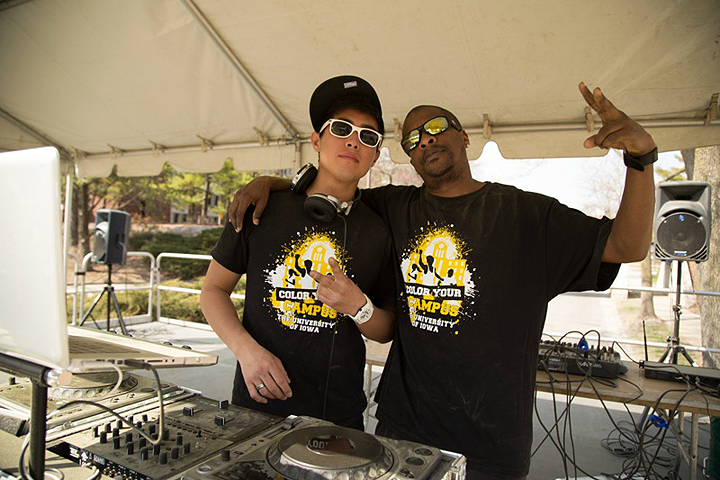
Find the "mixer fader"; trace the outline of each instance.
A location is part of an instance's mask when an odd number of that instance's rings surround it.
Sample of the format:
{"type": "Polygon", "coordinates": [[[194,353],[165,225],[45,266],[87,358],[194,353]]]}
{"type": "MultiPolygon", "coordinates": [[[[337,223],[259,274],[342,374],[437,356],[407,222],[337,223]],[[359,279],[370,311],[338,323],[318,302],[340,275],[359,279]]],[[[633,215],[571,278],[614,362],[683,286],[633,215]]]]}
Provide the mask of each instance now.
{"type": "Polygon", "coordinates": [[[123,422],[114,420],[97,424],[85,431],[65,437],[50,449],[56,453],[81,464],[98,466],[105,475],[137,479],[160,479],[172,477],[176,472],[185,470],[212,454],[253,435],[283,419],[229,404],[226,400],[218,402],[195,394],[188,394],[188,397],[165,406],[165,424],[160,431],[159,407],[132,417],[133,424],[154,438],[161,438],[160,444],[153,445],[123,422]]]}

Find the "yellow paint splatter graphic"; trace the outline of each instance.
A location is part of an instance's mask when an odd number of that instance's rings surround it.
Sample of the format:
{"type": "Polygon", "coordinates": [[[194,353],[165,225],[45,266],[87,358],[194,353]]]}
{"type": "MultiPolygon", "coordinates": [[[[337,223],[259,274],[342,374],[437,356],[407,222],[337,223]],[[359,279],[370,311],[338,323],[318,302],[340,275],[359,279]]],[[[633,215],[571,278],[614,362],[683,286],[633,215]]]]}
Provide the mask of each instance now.
{"type": "Polygon", "coordinates": [[[288,329],[319,334],[324,329],[332,329],[337,321],[337,312],[319,301],[315,296],[317,284],[309,274],[313,270],[323,274],[332,273],[328,261],[332,256],[343,266],[347,260],[338,243],[328,232],[317,232],[311,231],[300,234],[297,240],[285,246],[276,261],[274,266],[265,272],[265,280],[270,285],[269,296],[266,300],[276,319],[288,329]]]}
{"type": "Polygon", "coordinates": [[[458,324],[466,317],[464,306],[469,302],[474,301],[475,293],[473,277],[474,271],[469,268],[467,261],[468,248],[467,243],[452,230],[452,226],[430,226],[423,229],[409,244],[402,256],[401,268],[404,278],[406,299],[411,322],[414,327],[436,333],[443,331],[452,331],[456,336],[458,324]]]}

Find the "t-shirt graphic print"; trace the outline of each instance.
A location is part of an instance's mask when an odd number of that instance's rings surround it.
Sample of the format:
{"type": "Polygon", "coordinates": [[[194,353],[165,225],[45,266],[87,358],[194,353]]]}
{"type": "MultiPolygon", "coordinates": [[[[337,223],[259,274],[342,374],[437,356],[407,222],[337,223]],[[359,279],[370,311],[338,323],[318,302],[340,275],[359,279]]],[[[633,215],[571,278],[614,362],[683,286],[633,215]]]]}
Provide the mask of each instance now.
{"type": "Polygon", "coordinates": [[[287,329],[312,333],[320,333],[325,329],[332,330],[337,320],[337,311],[317,300],[316,293],[318,284],[309,274],[313,270],[326,275],[332,273],[328,260],[334,257],[343,267],[344,259],[342,249],[335,238],[326,232],[307,231],[294,241],[284,246],[274,265],[264,272],[269,294],[265,302],[271,310],[273,317],[287,329]]]}
{"type": "Polygon", "coordinates": [[[467,319],[472,310],[468,305],[474,302],[476,293],[474,280],[475,270],[469,263],[467,258],[469,251],[467,244],[450,226],[427,225],[409,242],[401,257],[401,266],[410,321],[413,327],[431,332],[459,335],[461,322],[467,319]]]}

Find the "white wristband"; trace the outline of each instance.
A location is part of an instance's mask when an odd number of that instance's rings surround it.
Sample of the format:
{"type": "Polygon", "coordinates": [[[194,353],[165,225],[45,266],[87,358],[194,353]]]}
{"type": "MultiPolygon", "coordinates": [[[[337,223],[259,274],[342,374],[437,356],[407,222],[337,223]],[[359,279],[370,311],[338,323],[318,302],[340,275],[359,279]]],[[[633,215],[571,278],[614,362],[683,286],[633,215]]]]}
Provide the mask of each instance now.
{"type": "Polygon", "coordinates": [[[367,296],[368,295],[362,294],[365,296],[366,302],[358,311],[355,315],[348,315],[355,323],[360,324],[367,322],[372,316],[374,312],[374,307],[371,301],[367,296]]]}

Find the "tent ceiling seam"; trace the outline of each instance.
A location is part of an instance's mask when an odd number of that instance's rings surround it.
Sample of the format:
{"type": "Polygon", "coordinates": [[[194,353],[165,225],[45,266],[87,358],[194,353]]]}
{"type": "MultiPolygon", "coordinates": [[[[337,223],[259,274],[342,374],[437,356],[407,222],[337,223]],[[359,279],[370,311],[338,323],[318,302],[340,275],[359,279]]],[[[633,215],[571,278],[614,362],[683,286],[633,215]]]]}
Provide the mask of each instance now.
{"type": "Polygon", "coordinates": [[[0,108],[0,116],[44,144],[49,146],[53,146],[58,149],[62,156],[66,159],[70,157],[70,155],[66,148],[65,148],[45,134],[34,128],[26,124],[2,108],[0,108]]]}
{"type": "Polygon", "coordinates": [[[221,50],[235,68],[268,108],[275,117],[293,138],[300,136],[297,131],[272,101],[248,70],[206,17],[203,13],[192,0],[182,0],[185,5],[195,19],[221,50]]]}
{"type": "Polygon", "coordinates": [[[718,98],[719,93],[714,93],[711,97],[710,103],[707,109],[705,120],[706,127],[712,120],[717,120],[718,98]]]}
{"type": "MultiPolygon", "coordinates": [[[[125,156],[142,155],[150,153],[159,154],[202,152],[242,148],[250,148],[266,146],[284,146],[299,143],[310,143],[310,137],[302,137],[298,136],[294,139],[282,138],[271,139],[263,135],[264,143],[260,141],[242,142],[214,143],[197,135],[202,140],[206,140],[205,148],[201,145],[185,145],[172,147],[158,144],[149,140],[148,142],[152,144],[152,148],[130,149],[121,149],[111,146],[111,151],[91,153],[83,152],[84,158],[96,158],[121,155],[125,156]]],[[[487,139],[498,134],[517,133],[554,132],[588,131],[588,119],[578,122],[540,123],[530,124],[497,124],[490,122],[488,115],[487,125],[463,128],[469,134],[478,134],[487,139]]],[[[675,128],[698,127],[720,127],[720,120],[716,119],[707,121],[706,118],[696,119],[675,118],[674,119],[641,120],[637,122],[645,128],[675,128]]],[[[400,139],[397,127],[395,133],[389,133],[384,137],[388,139],[400,139]]]]}

